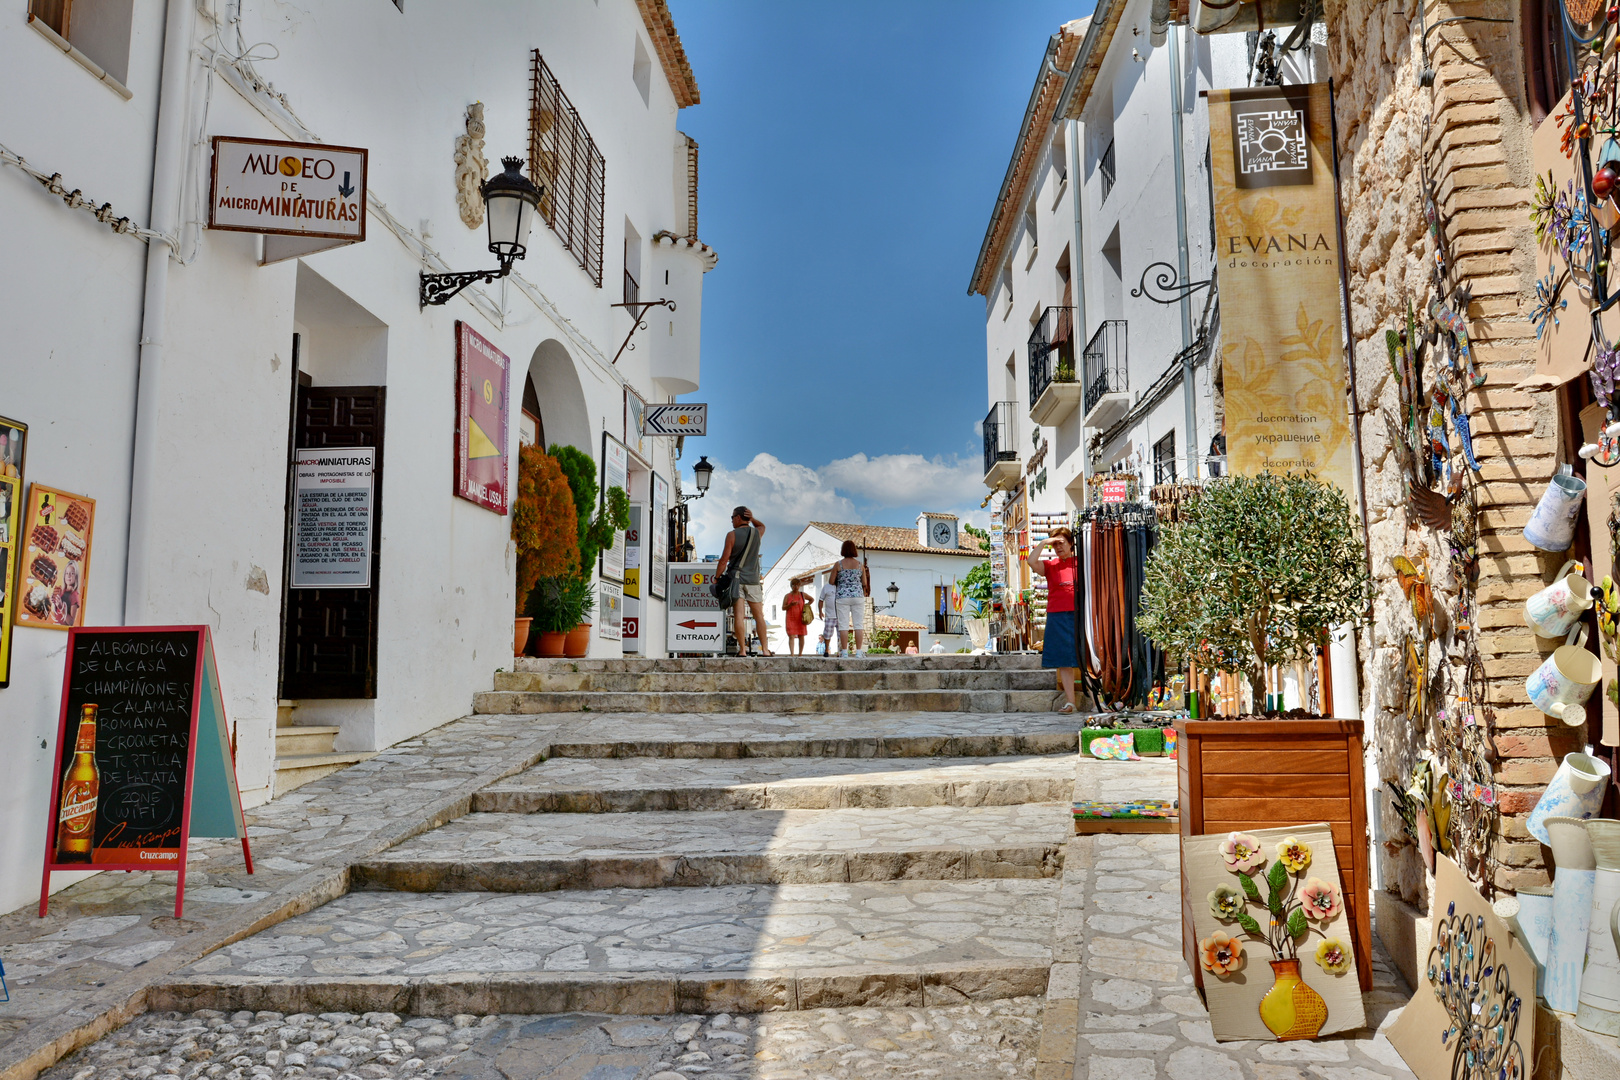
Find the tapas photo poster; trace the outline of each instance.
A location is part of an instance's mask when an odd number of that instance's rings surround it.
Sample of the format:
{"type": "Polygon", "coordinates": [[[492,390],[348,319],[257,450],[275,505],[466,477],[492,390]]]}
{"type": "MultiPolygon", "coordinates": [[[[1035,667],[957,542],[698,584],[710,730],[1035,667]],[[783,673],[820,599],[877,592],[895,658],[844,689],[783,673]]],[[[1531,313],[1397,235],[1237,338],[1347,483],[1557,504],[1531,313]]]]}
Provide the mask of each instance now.
{"type": "Polygon", "coordinates": [[[18,572],[18,557],[22,547],[20,540],[24,502],[24,480],[27,425],[0,416],[0,689],[8,686],[14,627],[14,610],[17,604],[18,572]]]}
{"type": "Polygon", "coordinates": [[[22,533],[18,540],[17,601],[14,607],[14,625],[64,630],[82,625],[92,544],[95,501],[86,496],[69,493],[35,483],[29,489],[22,533]]]}
{"type": "MultiPolygon", "coordinates": [[[[604,432],[603,475],[600,496],[600,506],[606,508],[609,490],[617,486],[629,494],[628,465],[628,452],[624,443],[604,432]]],[[[625,568],[626,545],[623,532],[615,530],[612,544],[602,549],[600,558],[601,576],[610,580],[622,582],[625,568]]]]}

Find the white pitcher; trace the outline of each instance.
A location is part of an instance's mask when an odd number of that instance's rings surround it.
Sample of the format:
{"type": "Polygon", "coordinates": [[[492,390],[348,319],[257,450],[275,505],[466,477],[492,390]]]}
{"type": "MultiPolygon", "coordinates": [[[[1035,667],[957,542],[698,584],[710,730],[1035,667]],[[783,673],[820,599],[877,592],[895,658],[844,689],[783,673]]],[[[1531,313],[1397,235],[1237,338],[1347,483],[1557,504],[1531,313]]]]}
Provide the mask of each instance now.
{"type": "Polygon", "coordinates": [[[1569,465],[1563,465],[1552,478],[1524,530],[1524,536],[1534,547],[1548,551],[1563,551],[1568,549],[1573,539],[1581,503],[1587,487],[1583,479],[1573,476],[1569,465]]]}
{"type": "Polygon", "coordinates": [[[1584,822],[1594,856],[1596,871],[1591,903],[1589,932],[1584,970],[1581,980],[1576,1022],[1579,1026],[1612,1039],[1620,1035],[1620,943],[1615,936],[1620,925],[1620,821],[1609,819],[1591,819],[1584,822]]]}
{"type": "Polygon", "coordinates": [[[1592,605],[1594,598],[1594,588],[1584,575],[1584,569],[1581,563],[1571,560],[1564,564],[1554,582],[1525,601],[1525,621],[1539,637],[1556,638],[1565,636],[1592,605]]]}
{"type": "Polygon", "coordinates": [[[1553,817],[1568,817],[1582,820],[1593,817],[1600,807],[1604,793],[1604,784],[1611,772],[1607,763],[1589,753],[1574,752],[1566,755],[1526,821],[1526,828],[1540,843],[1552,845],[1546,822],[1553,817]]]}
{"type": "Polygon", "coordinates": [[[1585,703],[1601,680],[1602,670],[1600,658],[1584,648],[1587,634],[1585,625],[1571,629],[1564,645],[1559,646],[1526,680],[1526,692],[1531,702],[1544,713],[1559,719],[1571,726],[1580,726],[1586,723],[1585,703]]]}

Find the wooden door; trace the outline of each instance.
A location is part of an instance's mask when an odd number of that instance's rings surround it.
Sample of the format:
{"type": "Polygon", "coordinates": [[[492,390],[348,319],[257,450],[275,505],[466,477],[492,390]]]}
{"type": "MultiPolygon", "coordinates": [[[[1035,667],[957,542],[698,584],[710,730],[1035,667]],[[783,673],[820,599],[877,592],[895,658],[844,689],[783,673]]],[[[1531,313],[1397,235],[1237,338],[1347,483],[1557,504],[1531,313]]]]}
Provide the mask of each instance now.
{"type": "Polygon", "coordinates": [[[371,532],[371,586],[367,588],[291,588],[292,516],[296,505],[289,500],[283,611],[280,697],[286,699],[317,698],[375,698],[377,687],[379,560],[383,486],[385,387],[367,386],[332,387],[299,385],[294,411],[292,449],[375,447],[371,532]]]}

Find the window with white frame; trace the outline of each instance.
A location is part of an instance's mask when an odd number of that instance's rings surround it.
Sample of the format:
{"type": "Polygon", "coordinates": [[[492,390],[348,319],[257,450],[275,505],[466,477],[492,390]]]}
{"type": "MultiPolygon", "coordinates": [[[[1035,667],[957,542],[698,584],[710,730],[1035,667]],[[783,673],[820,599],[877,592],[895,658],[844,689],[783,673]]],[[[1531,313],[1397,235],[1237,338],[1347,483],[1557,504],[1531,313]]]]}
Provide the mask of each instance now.
{"type": "Polygon", "coordinates": [[[66,43],[78,54],[75,59],[87,59],[122,88],[128,76],[134,0],[28,0],[29,21],[40,29],[50,31],[47,35],[66,43]]]}

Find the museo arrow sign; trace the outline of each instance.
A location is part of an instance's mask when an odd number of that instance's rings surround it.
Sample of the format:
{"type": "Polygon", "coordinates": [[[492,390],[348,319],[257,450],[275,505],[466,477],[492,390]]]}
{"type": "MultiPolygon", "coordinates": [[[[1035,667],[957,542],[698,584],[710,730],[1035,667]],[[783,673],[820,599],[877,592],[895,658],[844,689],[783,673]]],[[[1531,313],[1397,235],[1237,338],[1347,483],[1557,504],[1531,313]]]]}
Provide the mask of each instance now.
{"type": "Polygon", "coordinates": [[[665,405],[650,405],[646,409],[643,421],[645,434],[661,436],[706,435],[707,404],[669,404],[665,405]]]}
{"type": "Polygon", "coordinates": [[[680,622],[675,624],[686,629],[713,628],[717,626],[718,622],[701,622],[694,619],[680,622]]]}

